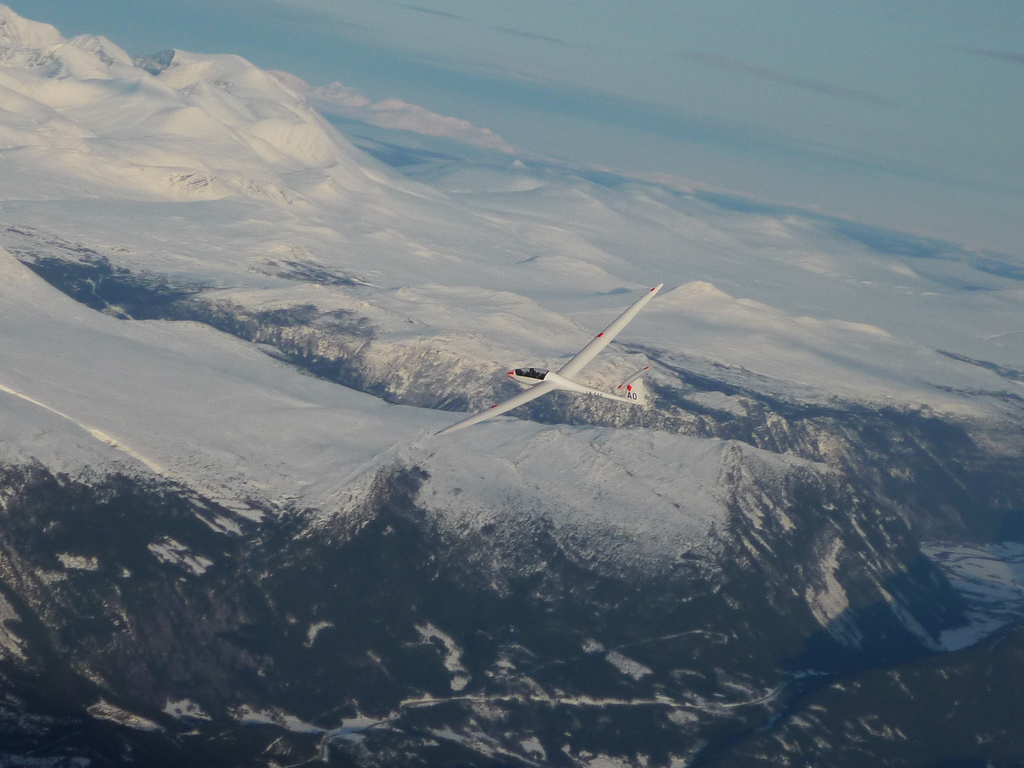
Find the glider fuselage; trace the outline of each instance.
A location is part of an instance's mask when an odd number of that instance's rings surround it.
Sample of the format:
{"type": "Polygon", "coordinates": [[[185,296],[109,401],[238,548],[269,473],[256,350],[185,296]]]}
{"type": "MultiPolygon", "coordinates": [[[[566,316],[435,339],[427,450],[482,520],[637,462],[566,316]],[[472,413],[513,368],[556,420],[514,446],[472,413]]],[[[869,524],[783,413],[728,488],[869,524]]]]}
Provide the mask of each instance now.
{"type": "Polygon", "coordinates": [[[553,384],[555,389],[596,396],[611,400],[632,402],[631,398],[618,396],[588,387],[553,371],[533,367],[524,369],[520,368],[508,372],[508,376],[520,384],[529,387],[545,382],[553,384]]]}

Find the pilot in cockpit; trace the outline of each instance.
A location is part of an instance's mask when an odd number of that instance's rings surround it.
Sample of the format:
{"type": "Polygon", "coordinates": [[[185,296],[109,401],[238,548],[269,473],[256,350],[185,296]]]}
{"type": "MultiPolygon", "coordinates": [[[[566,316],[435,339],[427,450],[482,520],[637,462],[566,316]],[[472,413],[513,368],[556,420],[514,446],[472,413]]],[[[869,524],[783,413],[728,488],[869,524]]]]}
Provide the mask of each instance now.
{"type": "Polygon", "coordinates": [[[523,377],[532,378],[540,380],[543,380],[548,372],[547,370],[539,369],[532,367],[525,369],[515,369],[515,375],[523,377]]]}

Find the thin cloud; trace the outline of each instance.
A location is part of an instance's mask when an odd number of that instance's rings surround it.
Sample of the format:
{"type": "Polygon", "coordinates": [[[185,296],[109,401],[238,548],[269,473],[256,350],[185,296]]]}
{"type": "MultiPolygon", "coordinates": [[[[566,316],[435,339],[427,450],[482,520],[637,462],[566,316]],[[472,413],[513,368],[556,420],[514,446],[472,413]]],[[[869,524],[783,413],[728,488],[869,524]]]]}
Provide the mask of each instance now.
{"type": "Polygon", "coordinates": [[[791,86],[827,95],[857,100],[878,106],[895,107],[896,103],[871,93],[811,79],[792,76],[782,72],[746,64],[739,61],[715,54],[689,50],[681,50],[678,55],[689,61],[724,71],[791,86]]]}
{"type": "Polygon", "coordinates": [[[1000,60],[1008,61],[1019,64],[1024,65],[1024,53],[1019,53],[1009,52],[992,49],[968,48],[961,48],[964,52],[979,56],[1000,60]]]}
{"type": "Polygon", "coordinates": [[[516,153],[514,148],[489,129],[478,127],[465,120],[436,113],[420,106],[392,98],[374,102],[355,89],[336,82],[320,87],[313,87],[297,76],[284,72],[271,70],[270,74],[302,96],[315,108],[324,113],[389,129],[409,131],[425,135],[450,139],[481,148],[495,150],[511,155],[516,153]]]}
{"type": "Polygon", "coordinates": [[[391,3],[396,7],[425,14],[461,21],[469,21],[466,17],[452,13],[414,5],[402,3],[391,3]]]}
{"type": "Polygon", "coordinates": [[[497,27],[499,31],[505,34],[516,36],[528,39],[540,41],[562,46],[569,46],[570,43],[560,39],[544,35],[516,29],[502,25],[497,27]]]}
{"type": "Polygon", "coordinates": [[[379,31],[372,27],[344,20],[338,13],[311,8],[288,6],[284,6],[274,3],[261,10],[258,6],[253,10],[259,13],[264,13],[268,18],[277,19],[283,22],[322,30],[341,29],[368,32],[379,31]]]}
{"type": "Polygon", "coordinates": [[[454,62],[438,56],[419,54],[409,59],[417,64],[415,72],[457,85],[463,93],[485,93],[489,99],[544,113],[585,120],[674,140],[715,147],[761,161],[770,158],[787,163],[793,167],[839,169],[898,177],[963,189],[1023,196],[1024,188],[978,181],[931,166],[802,138],[789,133],[731,119],[723,119],[677,107],[534,77],[511,68],[473,66],[464,62],[454,62]]]}

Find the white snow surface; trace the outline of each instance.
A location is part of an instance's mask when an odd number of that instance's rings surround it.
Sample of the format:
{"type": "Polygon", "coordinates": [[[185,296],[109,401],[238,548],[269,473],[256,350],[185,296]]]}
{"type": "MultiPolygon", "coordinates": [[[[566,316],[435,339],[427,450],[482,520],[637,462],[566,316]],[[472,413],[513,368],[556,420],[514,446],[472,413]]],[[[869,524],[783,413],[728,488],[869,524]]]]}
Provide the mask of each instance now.
{"type": "MultiPolygon", "coordinates": [[[[644,569],[663,566],[686,552],[709,555],[718,548],[714,531],[726,524],[728,513],[719,480],[727,454],[738,444],[635,429],[549,427],[522,421],[485,423],[478,429],[461,431],[451,439],[421,441],[400,454],[429,472],[418,501],[426,508],[443,516],[445,524],[462,534],[513,538],[528,522],[550,524],[550,532],[566,550],[585,562],[610,556],[621,566],[644,569]]],[[[756,454],[773,469],[808,464],[741,446],[740,450],[756,454]]]]}
{"type": "Polygon", "coordinates": [[[921,550],[945,572],[954,588],[961,592],[968,605],[968,624],[943,632],[940,641],[944,650],[957,650],[969,646],[990,635],[999,628],[1024,619],[1024,545],[1010,542],[982,545],[960,544],[945,542],[928,542],[921,550]]]}
{"type": "Polygon", "coordinates": [[[6,653],[11,654],[20,659],[26,659],[23,648],[23,640],[7,625],[9,621],[17,622],[18,614],[10,603],[0,594],[0,655],[6,653]]]}
{"type": "Polygon", "coordinates": [[[319,621],[319,622],[312,623],[307,631],[307,638],[305,644],[306,647],[311,647],[319,634],[323,629],[330,628],[335,626],[331,621],[319,621]]]}
{"type": "Polygon", "coordinates": [[[605,659],[617,669],[621,673],[636,680],[639,680],[648,675],[653,674],[652,670],[644,665],[616,651],[610,651],[605,655],[605,659]]]}
{"type": "Polygon", "coordinates": [[[813,585],[809,585],[806,594],[808,604],[815,618],[823,628],[829,628],[835,621],[849,607],[849,601],[845,591],[836,577],[836,573],[839,569],[838,557],[843,548],[843,541],[837,537],[832,543],[829,550],[820,563],[821,569],[819,576],[822,585],[822,589],[816,589],[813,585]]]}
{"type": "Polygon", "coordinates": [[[181,566],[193,575],[202,575],[214,562],[203,556],[197,556],[190,554],[187,546],[170,537],[166,537],[148,545],[148,549],[156,558],[162,562],[181,566]]]}
{"type": "Polygon", "coordinates": [[[439,429],[451,420],[447,414],[384,404],[376,398],[304,376],[243,343],[201,325],[160,322],[123,322],[90,310],[53,289],[8,254],[0,253],[0,346],[2,397],[0,443],[6,454],[34,456],[59,467],[74,469],[86,462],[99,465],[120,461],[144,471],[159,467],[162,475],[238,506],[248,498],[275,504],[300,499],[307,503],[325,503],[343,493],[347,479],[375,457],[427,430],[439,429]],[[116,446],[95,436],[99,431],[116,441],[116,446]]]}
{"type": "Polygon", "coordinates": [[[468,671],[464,666],[461,659],[461,650],[453,638],[432,624],[428,623],[424,625],[417,625],[416,629],[424,641],[428,642],[434,639],[440,640],[445,649],[445,655],[444,666],[452,676],[450,684],[451,690],[455,692],[462,691],[470,681],[468,671]]]}
{"type": "Polygon", "coordinates": [[[182,699],[167,702],[162,711],[178,719],[197,720],[211,720],[212,718],[204,711],[200,705],[188,699],[182,699]]]}
{"type": "Polygon", "coordinates": [[[303,721],[297,717],[276,708],[257,709],[249,705],[243,705],[232,710],[231,714],[238,722],[248,725],[275,725],[296,733],[307,733],[311,734],[322,733],[323,729],[303,721]]]}
{"type": "Polygon", "coordinates": [[[108,720],[137,730],[151,732],[164,730],[157,723],[142,716],[123,709],[101,699],[100,701],[86,708],[90,715],[96,718],[108,720]]]}
{"type": "Polygon", "coordinates": [[[57,557],[65,569],[70,570],[95,571],[99,570],[100,566],[98,559],[94,557],[90,557],[75,555],[68,553],[58,553],[57,557]]]}

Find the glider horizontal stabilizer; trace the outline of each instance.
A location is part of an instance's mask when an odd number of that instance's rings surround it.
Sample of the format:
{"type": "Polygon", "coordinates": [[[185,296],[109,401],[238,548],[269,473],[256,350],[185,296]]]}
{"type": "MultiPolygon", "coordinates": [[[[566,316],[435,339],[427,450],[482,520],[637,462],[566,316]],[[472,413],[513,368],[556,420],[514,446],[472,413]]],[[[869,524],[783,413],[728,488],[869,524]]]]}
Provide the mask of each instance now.
{"type": "Polygon", "coordinates": [[[649,369],[648,365],[626,379],[616,390],[616,394],[639,405],[646,407],[646,392],[643,380],[643,376],[649,369]]]}

